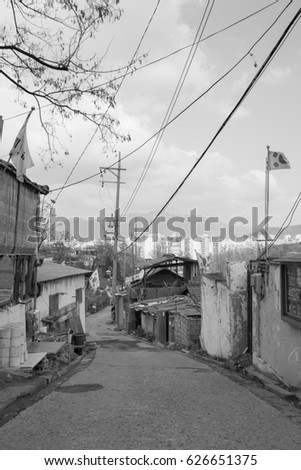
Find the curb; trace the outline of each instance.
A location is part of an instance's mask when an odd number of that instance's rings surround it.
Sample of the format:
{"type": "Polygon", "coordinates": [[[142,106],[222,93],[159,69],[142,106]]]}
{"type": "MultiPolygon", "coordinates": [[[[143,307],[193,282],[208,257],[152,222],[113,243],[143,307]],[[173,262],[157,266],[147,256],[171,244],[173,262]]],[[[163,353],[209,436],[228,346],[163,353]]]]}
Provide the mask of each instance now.
{"type": "Polygon", "coordinates": [[[18,400],[23,398],[28,397],[38,392],[47,386],[43,380],[39,380],[36,384],[31,387],[31,389],[24,392],[21,392],[16,396],[10,399],[8,399],[4,405],[0,407],[0,416],[4,414],[7,408],[8,408],[12,405],[18,400]]]}
{"type": "Polygon", "coordinates": [[[42,376],[42,378],[45,382],[45,386],[49,385],[52,382],[60,378],[69,372],[77,366],[82,360],[86,355],[86,353],[85,352],[82,356],[78,356],[78,357],[68,364],[64,366],[59,370],[55,370],[51,372],[47,373],[42,376]]]}
{"type": "MultiPolygon", "coordinates": [[[[66,375],[79,365],[82,360],[86,357],[87,353],[86,353],[81,356],[79,356],[70,363],[64,366],[59,370],[50,371],[42,376],[35,376],[35,383],[31,384],[26,384],[26,386],[31,385],[30,389],[22,392],[22,391],[16,396],[8,400],[0,409],[0,417],[5,414],[6,410],[19,400],[23,398],[30,397],[44,389],[57,379],[61,378],[66,375]]],[[[31,380],[30,378],[27,380],[31,380]]]]}
{"type": "Polygon", "coordinates": [[[301,397],[300,392],[295,393],[284,388],[277,384],[274,380],[253,368],[253,366],[246,367],[247,376],[254,380],[260,380],[265,388],[280,397],[284,399],[297,405],[301,404],[301,397]]]}
{"type": "Polygon", "coordinates": [[[251,365],[244,368],[244,374],[240,371],[233,367],[231,365],[227,360],[216,360],[216,359],[201,355],[192,351],[186,350],[180,351],[186,354],[189,353],[192,358],[197,359],[203,360],[205,362],[213,364],[219,366],[220,368],[230,370],[236,373],[241,378],[245,377],[257,383],[259,382],[262,387],[276,395],[281,398],[297,406],[297,407],[301,407],[301,392],[297,392],[295,393],[284,388],[279,385],[271,378],[258,371],[251,365]]]}

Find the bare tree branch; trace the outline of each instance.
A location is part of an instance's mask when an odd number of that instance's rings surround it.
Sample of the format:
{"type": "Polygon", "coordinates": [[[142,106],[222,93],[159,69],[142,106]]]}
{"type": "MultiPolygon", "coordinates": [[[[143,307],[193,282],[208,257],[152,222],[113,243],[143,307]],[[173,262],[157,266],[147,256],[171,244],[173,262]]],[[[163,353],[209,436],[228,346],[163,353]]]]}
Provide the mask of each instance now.
{"type": "MultiPolygon", "coordinates": [[[[57,154],[56,144],[57,140],[56,128],[64,126],[67,120],[80,116],[98,129],[102,142],[122,141],[129,140],[129,135],[121,135],[118,131],[119,122],[110,114],[115,105],[115,95],[118,89],[117,81],[124,67],[103,70],[103,61],[108,53],[106,46],[103,51],[95,47],[95,38],[104,21],[118,21],[122,12],[111,2],[104,0],[41,0],[37,3],[24,0],[2,0],[7,8],[6,20],[0,26],[0,75],[24,96],[35,100],[42,128],[46,134],[48,156],[51,162],[57,154]],[[112,78],[104,84],[101,83],[103,73],[110,73],[112,78]]],[[[126,66],[127,70],[135,71],[135,62],[126,66]]],[[[32,105],[30,100],[28,106],[32,105]]]]}

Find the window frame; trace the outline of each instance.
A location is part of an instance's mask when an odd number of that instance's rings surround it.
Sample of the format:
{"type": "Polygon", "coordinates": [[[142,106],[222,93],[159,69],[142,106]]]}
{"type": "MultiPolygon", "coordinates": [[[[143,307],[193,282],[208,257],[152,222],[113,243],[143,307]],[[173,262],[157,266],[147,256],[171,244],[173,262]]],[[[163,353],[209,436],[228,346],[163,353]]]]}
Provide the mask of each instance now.
{"type": "Polygon", "coordinates": [[[83,289],[82,287],[80,288],[76,288],[75,293],[76,303],[80,304],[83,303],[83,289]]]}
{"type": "MultiPolygon", "coordinates": [[[[286,261],[281,262],[280,266],[281,272],[280,271],[281,291],[281,316],[282,320],[292,325],[301,329],[301,313],[300,317],[288,311],[288,291],[289,287],[288,284],[288,275],[287,271],[288,267],[296,266],[301,270],[301,262],[294,260],[290,261],[286,260],[286,261]]],[[[300,295],[301,293],[301,287],[298,286],[300,290],[300,295]]],[[[301,295],[300,296],[300,307],[301,305],[301,295]]]]}
{"type": "Polygon", "coordinates": [[[50,294],[49,297],[49,316],[53,317],[58,315],[59,311],[59,294],[57,293],[53,294],[50,294]]]}

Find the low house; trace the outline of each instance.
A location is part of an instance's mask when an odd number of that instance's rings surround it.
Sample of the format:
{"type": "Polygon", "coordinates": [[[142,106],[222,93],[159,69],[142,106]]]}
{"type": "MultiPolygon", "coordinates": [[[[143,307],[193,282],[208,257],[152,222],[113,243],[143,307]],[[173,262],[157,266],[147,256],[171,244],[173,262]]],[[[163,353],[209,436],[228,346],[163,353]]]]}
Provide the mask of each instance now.
{"type": "Polygon", "coordinates": [[[199,347],[199,337],[201,326],[201,316],[200,307],[195,304],[189,297],[181,295],[157,299],[147,300],[135,303],[130,307],[135,311],[136,317],[136,326],[141,328],[149,338],[162,344],[175,343],[178,345],[188,348],[195,346],[199,347]]]}
{"type": "Polygon", "coordinates": [[[38,294],[36,300],[36,306],[38,319],[40,328],[47,325],[49,330],[66,330],[70,329],[77,333],[85,332],[85,298],[86,276],[91,276],[91,271],[81,269],[54,263],[45,263],[38,268],[37,274],[38,294]]]}
{"type": "Polygon", "coordinates": [[[146,288],[156,288],[172,286],[177,285],[184,284],[183,277],[171,270],[167,268],[163,267],[164,268],[156,268],[152,270],[146,275],[145,284],[146,288]]]}
{"type": "Polygon", "coordinates": [[[157,259],[151,260],[145,263],[141,266],[147,274],[151,274],[151,270],[159,268],[167,268],[173,271],[182,276],[184,283],[188,283],[194,276],[198,274],[199,270],[198,264],[197,260],[194,260],[190,258],[178,256],[172,254],[168,254],[161,257],[157,259]]]}
{"type": "Polygon", "coordinates": [[[147,299],[153,299],[167,296],[180,295],[184,293],[187,289],[187,285],[190,280],[197,275],[199,271],[198,262],[189,258],[186,258],[173,255],[165,255],[160,258],[143,263],[140,267],[142,275],[136,276],[128,282],[131,298],[138,300],[147,299]]]}
{"type": "Polygon", "coordinates": [[[252,325],[252,347],[253,365],[263,372],[273,374],[289,386],[301,387],[301,253],[291,253],[282,258],[271,260],[267,263],[261,261],[251,262],[250,266],[252,325]]]}
{"type": "Polygon", "coordinates": [[[202,326],[200,338],[201,347],[210,355],[217,356],[228,359],[243,354],[248,347],[248,322],[247,299],[247,270],[245,262],[238,263],[228,263],[226,278],[220,273],[201,273],[201,296],[202,326]]]}

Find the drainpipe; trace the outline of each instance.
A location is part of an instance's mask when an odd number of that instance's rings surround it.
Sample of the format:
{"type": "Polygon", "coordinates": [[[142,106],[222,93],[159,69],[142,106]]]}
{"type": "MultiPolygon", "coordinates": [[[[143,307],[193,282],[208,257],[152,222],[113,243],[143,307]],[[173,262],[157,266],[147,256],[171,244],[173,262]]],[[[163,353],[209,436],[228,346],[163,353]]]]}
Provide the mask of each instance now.
{"type": "Polygon", "coordinates": [[[248,265],[247,270],[247,319],[248,323],[247,328],[247,344],[249,353],[252,354],[252,330],[253,326],[252,315],[252,295],[251,276],[250,265],[248,265]]]}

